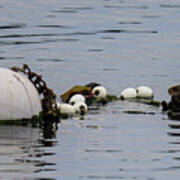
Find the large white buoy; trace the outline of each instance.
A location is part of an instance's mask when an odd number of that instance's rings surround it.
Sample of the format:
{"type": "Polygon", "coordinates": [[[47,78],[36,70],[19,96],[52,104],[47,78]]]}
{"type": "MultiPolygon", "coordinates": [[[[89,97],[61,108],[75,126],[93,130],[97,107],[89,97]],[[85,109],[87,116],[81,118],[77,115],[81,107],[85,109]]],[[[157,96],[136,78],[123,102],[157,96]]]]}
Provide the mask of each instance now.
{"type": "Polygon", "coordinates": [[[40,97],[35,87],[30,80],[21,74],[13,71],[9,69],[1,68],[0,69],[0,106],[1,104],[0,113],[0,120],[10,120],[29,119],[33,117],[35,115],[39,115],[39,114],[42,110],[42,106],[41,102],[40,97]]]}

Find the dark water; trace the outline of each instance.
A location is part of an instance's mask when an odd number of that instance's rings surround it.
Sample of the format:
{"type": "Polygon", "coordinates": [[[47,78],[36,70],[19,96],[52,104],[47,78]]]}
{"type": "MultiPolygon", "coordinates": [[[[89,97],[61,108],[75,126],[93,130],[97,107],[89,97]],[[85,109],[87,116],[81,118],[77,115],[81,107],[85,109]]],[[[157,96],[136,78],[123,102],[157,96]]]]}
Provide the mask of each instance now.
{"type": "MultiPolygon", "coordinates": [[[[140,85],[147,85],[153,88],[156,100],[169,100],[167,88],[180,82],[179,74],[180,62],[180,5],[180,1],[153,0],[149,1],[141,0],[136,1],[116,0],[98,0],[94,1],[74,0],[51,0],[33,0],[29,1],[17,0],[1,0],[0,5],[0,67],[22,66],[26,62],[32,70],[43,75],[49,86],[59,95],[74,85],[79,84],[85,84],[92,81],[100,82],[107,88],[109,93],[119,95],[122,89],[129,87],[136,87],[140,85]]],[[[16,126],[0,125],[0,179],[66,179],[71,180],[105,179],[166,180],[179,179],[180,171],[180,122],[171,120],[157,108],[145,105],[117,101],[88,113],[83,121],[77,117],[62,121],[50,129],[28,126],[16,126]],[[148,112],[145,114],[128,114],[123,112],[127,110],[135,110],[148,112]]]]}

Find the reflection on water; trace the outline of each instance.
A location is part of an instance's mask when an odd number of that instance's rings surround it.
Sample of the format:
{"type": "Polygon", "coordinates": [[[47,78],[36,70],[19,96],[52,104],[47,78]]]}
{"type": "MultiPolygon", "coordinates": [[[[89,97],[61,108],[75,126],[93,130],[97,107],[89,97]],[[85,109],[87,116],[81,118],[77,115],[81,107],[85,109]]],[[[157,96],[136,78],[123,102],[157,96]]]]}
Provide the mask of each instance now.
{"type": "Polygon", "coordinates": [[[57,126],[53,122],[53,124],[49,122],[39,126],[41,128],[35,127],[39,124],[34,124],[28,123],[25,125],[0,125],[0,160],[1,158],[0,167],[0,171],[2,175],[7,176],[7,174],[10,180],[14,175],[12,174],[17,174],[17,178],[22,176],[22,174],[26,173],[30,175],[34,173],[50,171],[56,171],[55,167],[56,163],[46,160],[46,157],[55,156],[54,152],[50,150],[48,151],[43,148],[48,147],[54,147],[57,143],[55,139],[56,135],[57,126]]]}
{"type": "MultiPolygon", "coordinates": [[[[55,91],[59,100],[59,95],[74,85],[97,81],[107,87],[109,93],[119,95],[121,90],[127,87],[137,87],[141,85],[151,86],[154,91],[155,99],[160,101],[169,99],[167,91],[168,87],[180,82],[179,75],[179,45],[180,39],[179,12],[180,4],[177,0],[169,1],[165,0],[149,1],[102,0],[90,1],[79,0],[29,1],[16,0],[12,1],[0,1],[0,63],[1,67],[22,66],[25,62],[36,72],[41,74],[51,88],[55,91]]],[[[180,142],[179,121],[168,119],[167,115],[161,112],[160,108],[134,103],[117,101],[104,106],[91,107],[85,118],[74,117],[55,124],[48,121],[44,124],[0,125],[0,179],[80,179],[113,179],[164,180],[179,179],[180,142]]]]}
{"type": "Polygon", "coordinates": [[[21,28],[19,29],[24,28],[26,27],[26,24],[12,24],[10,25],[2,25],[1,24],[0,29],[16,29],[21,28]]]}
{"type": "Polygon", "coordinates": [[[171,4],[161,4],[161,7],[164,8],[180,8],[180,5],[176,4],[177,5],[173,4],[175,5],[171,4]]]}

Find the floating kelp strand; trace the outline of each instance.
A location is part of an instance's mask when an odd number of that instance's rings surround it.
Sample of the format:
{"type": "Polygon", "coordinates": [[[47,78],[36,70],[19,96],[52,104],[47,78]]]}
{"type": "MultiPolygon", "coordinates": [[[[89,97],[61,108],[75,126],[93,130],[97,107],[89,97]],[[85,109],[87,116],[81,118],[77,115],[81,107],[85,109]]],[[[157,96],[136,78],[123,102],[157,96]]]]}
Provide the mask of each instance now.
{"type": "MultiPolygon", "coordinates": [[[[150,99],[137,98],[133,99],[125,100],[127,101],[132,102],[141,103],[145,104],[159,107],[161,106],[161,102],[156,100],[150,99]]],[[[121,102],[121,100],[118,96],[110,94],[108,94],[107,97],[107,103],[110,102],[116,101],[120,100],[121,102]]],[[[88,105],[90,105],[98,103],[103,103],[102,101],[94,98],[91,98],[91,101],[88,102],[88,105]]]]}
{"type": "Polygon", "coordinates": [[[148,100],[150,99],[142,99],[138,98],[131,101],[133,101],[139,103],[145,103],[143,104],[151,105],[159,107],[161,106],[161,102],[159,101],[157,101],[152,99],[148,100]]]}
{"type": "Polygon", "coordinates": [[[143,111],[129,110],[125,110],[127,111],[123,111],[123,113],[132,114],[145,114],[143,115],[147,114],[154,115],[156,113],[154,112],[149,112],[143,111]]]}
{"type": "Polygon", "coordinates": [[[108,102],[116,101],[120,99],[115,95],[108,94],[107,97],[108,102]]]}
{"type": "MultiPolygon", "coordinates": [[[[155,106],[160,107],[161,106],[161,102],[156,100],[150,99],[139,98],[135,98],[135,99],[126,100],[132,102],[142,103],[155,106]]],[[[107,97],[108,102],[117,101],[118,100],[122,100],[120,98],[115,95],[112,95],[108,94],[107,97]]]]}

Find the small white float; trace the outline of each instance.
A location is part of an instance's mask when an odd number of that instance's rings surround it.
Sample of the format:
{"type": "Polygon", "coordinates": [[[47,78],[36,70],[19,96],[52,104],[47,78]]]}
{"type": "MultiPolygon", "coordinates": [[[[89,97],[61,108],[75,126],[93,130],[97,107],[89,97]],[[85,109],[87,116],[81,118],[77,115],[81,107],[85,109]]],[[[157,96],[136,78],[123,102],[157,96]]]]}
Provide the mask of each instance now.
{"type": "Polygon", "coordinates": [[[86,102],[77,102],[74,106],[76,113],[81,115],[85,115],[87,112],[88,108],[86,104],[84,103],[86,102]]]}
{"type": "Polygon", "coordinates": [[[133,99],[137,97],[137,93],[135,88],[128,87],[130,88],[125,88],[120,94],[120,99],[125,100],[129,99],[133,99]]]}
{"type": "Polygon", "coordinates": [[[79,94],[76,94],[72,96],[69,101],[69,104],[73,105],[77,103],[78,102],[84,102],[85,104],[85,97],[83,95],[79,94]]]}
{"type": "Polygon", "coordinates": [[[83,115],[85,115],[86,114],[88,109],[86,104],[83,102],[78,102],[73,105],[66,103],[61,103],[57,102],[57,107],[59,110],[59,111],[61,114],[62,115],[72,116],[76,114],[83,115]]]}
{"type": "Polygon", "coordinates": [[[61,105],[58,101],[57,103],[57,107],[59,110],[59,111],[62,115],[66,115],[71,116],[75,114],[76,112],[74,106],[70,104],[66,103],[61,103],[61,105]]]}
{"type": "Polygon", "coordinates": [[[0,98],[0,102],[1,106],[0,111],[0,120],[12,120],[27,119],[31,119],[34,115],[38,115],[42,111],[42,107],[40,97],[35,87],[28,78],[19,73],[17,73],[9,69],[4,68],[0,68],[0,86],[1,84],[0,91],[1,96],[0,98]]]}
{"type": "Polygon", "coordinates": [[[151,88],[147,86],[140,86],[136,88],[137,93],[137,97],[139,98],[152,99],[153,97],[153,92],[151,88]]]}
{"type": "Polygon", "coordinates": [[[97,86],[93,88],[92,93],[94,96],[95,97],[99,99],[106,99],[107,95],[107,91],[105,87],[101,86],[97,86]]]}

